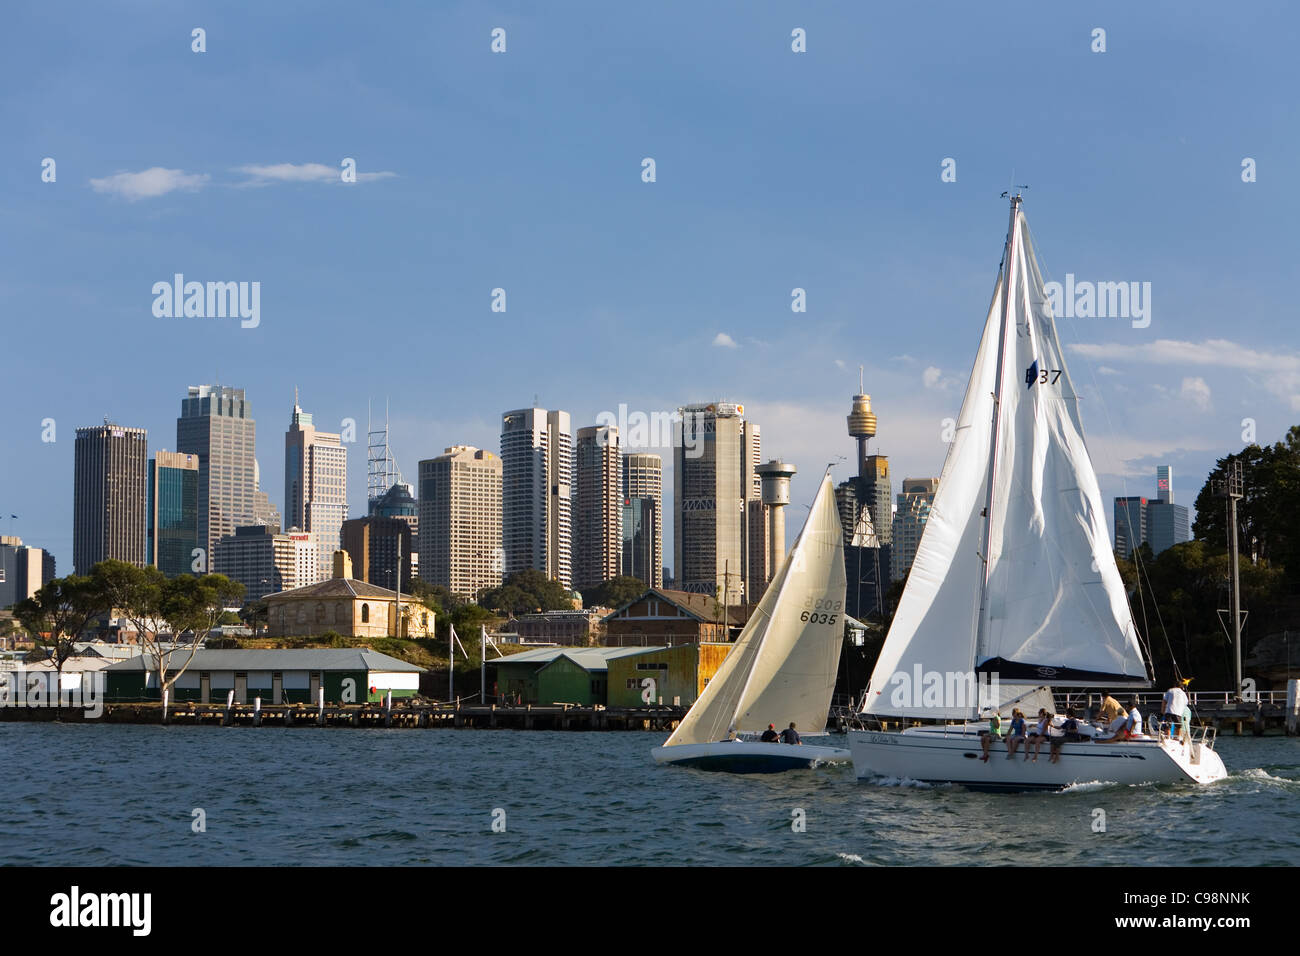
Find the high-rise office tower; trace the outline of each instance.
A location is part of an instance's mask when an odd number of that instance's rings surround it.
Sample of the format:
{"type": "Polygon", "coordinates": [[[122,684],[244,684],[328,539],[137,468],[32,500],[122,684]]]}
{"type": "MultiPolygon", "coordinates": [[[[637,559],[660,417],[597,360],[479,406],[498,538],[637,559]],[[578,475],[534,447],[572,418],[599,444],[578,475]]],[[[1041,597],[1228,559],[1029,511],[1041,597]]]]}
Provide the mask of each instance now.
{"type": "Polygon", "coordinates": [[[502,544],[503,501],[502,496],[503,460],[490,452],[466,445],[448,447],[443,455],[419,462],[419,535],[417,549],[420,556],[420,577],[428,583],[442,586],[461,596],[472,598],[482,589],[501,585],[503,567],[502,544]]]}
{"type": "Polygon", "coordinates": [[[177,424],[177,453],[197,455],[199,463],[198,497],[199,547],[205,548],[204,569],[211,569],[214,549],[219,538],[235,534],[235,527],[252,525],[258,515],[255,449],[255,423],[243,389],[226,386],[189,386],[177,424]]]}
{"type": "Polygon", "coordinates": [[[53,556],[42,549],[24,546],[20,537],[0,535],[0,609],[5,609],[32,596],[55,576],[53,556]]]}
{"type": "Polygon", "coordinates": [[[1172,483],[1172,467],[1162,464],[1156,468],[1156,497],[1118,497],[1114,499],[1115,550],[1126,558],[1132,558],[1133,553],[1143,542],[1149,545],[1153,555],[1158,555],[1174,545],[1191,540],[1190,517],[1189,508],[1174,503],[1174,491],[1172,483]]]}
{"type": "Polygon", "coordinates": [[[319,431],[313,425],[312,416],[301,409],[295,397],[291,425],[285,436],[285,524],[313,534],[318,548],[318,564],[324,581],[332,569],[333,553],[342,546],[341,535],[342,526],[347,517],[347,451],[338,434],[319,431]]]}
{"type": "Polygon", "coordinates": [[[573,512],[573,585],[580,592],[596,587],[620,574],[622,546],[623,481],[620,437],[617,428],[612,426],[589,426],[577,430],[575,449],[575,502],[573,512]]]}
{"type": "Polygon", "coordinates": [[[745,419],[743,405],[728,403],[688,405],[678,409],[682,419],[676,430],[674,456],[674,567],[678,589],[714,595],[730,604],[759,600],[765,582],[750,582],[751,525],[757,511],[749,503],[761,501],[761,488],[757,468],[761,463],[761,439],[758,425],[745,419]]]}
{"type": "Polygon", "coordinates": [[[663,519],[663,465],[660,455],[644,453],[628,453],[623,456],[623,541],[622,574],[638,578],[653,587],[663,587],[662,533],[663,519]]]}
{"type": "Polygon", "coordinates": [[[149,460],[147,487],[146,564],[159,568],[167,578],[192,573],[199,541],[198,503],[199,463],[196,455],[161,451],[149,460]]]}
{"type": "Polygon", "coordinates": [[[295,529],[285,534],[271,526],[241,526],[232,534],[219,539],[213,551],[212,570],[244,586],[243,603],[261,600],[266,595],[314,583],[320,579],[317,548],[312,534],[295,529]]]}
{"type": "Polygon", "coordinates": [[[119,560],[143,567],[146,554],[145,529],[147,441],[145,429],[123,427],[106,421],[103,425],[77,428],[74,449],[74,568],[77,575],[86,575],[94,564],[107,559],[119,560]]]}
{"type": "Polygon", "coordinates": [[[574,452],[569,413],[538,408],[512,410],[503,414],[501,439],[502,479],[502,542],[506,575],[528,568],[539,570],[568,588],[572,582],[571,567],[572,545],[571,517],[574,452]]]}
{"type": "Polygon", "coordinates": [[[399,518],[369,515],[364,518],[351,519],[344,522],[342,528],[342,546],[349,554],[353,567],[353,575],[356,579],[392,590],[397,590],[400,581],[402,591],[409,593],[415,542],[410,523],[399,518]]]}
{"type": "Polygon", "coordinates": [[[891,576],[893,580],[901,580],[909,573],[936,497],[939,478],[922,479],[904,479],[898,499],[898,507],[893,519],[893,540],[891,546],[891,576]]]}
{"type": "Polygon", "coordinates": [[[1114,498],[1114,517],[1115,551],[1123,558],[1130,559],[1134,551],[1144,542],[1148,540],[1147,523],[1147,498],[1139,496],[1114,498]]]}
{"type": "Polygon", "coordinates": [[[1169,504],[1174,504],[1174,497],[1172,483],[1172,467],[1167,465],[1161,465],[1156,468],[1157,480],[1157,500],[1169,504]]]}

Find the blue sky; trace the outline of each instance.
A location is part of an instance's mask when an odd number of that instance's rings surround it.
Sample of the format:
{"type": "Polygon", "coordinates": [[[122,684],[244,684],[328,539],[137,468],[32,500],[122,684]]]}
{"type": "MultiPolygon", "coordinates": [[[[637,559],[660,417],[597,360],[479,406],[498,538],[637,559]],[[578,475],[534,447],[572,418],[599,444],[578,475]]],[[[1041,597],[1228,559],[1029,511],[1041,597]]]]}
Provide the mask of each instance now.
{"type": "Polygon", "coordinates": [[[1103,494],[1153,494],[1155,464],[1172,464],[1178,501],[1190,504],[1215,458],[1241,447],[1244,418],[1269,442],[1300,420],[1300,359],[1294,302],[1297,138],[1296,13],[1281,3],[1047,5],[755,3],[525,3],[9,4],[3,18],[0,298],[8,384],[0,434],[0,528],[55,552],[61,574],[71,571],[73,435],[104,417],[149,429],[149,449],[175,449],[175,417],[188,384],[242,385],[255,409],[263,487],[282,508],[283,441],[295,385],[320,428],[355,418],[360,438],[349,457],[352,514],[365,510],[365,403],[390,401],[393,445],[405,475],[453,442],[498,449],[500,412],[532,403],[571,411],[576,427],[621,404],[649,412],[721,397],[742,402],[763,430],[764,450],[800,465],[794,499],[809,502],[823,463],[853,452],[843,424],[861,363],[896,480],[940,472],[942,419],[956,415],[1000,258],[1008,184],[1028,184],[1025,207],[1049,279],[1151,282],[1151,325],[1140,330],[1121,317],[1060,320],[1103,494]],[[261,282],[261,322],[153,316],[151,287],[180,271],[190,280],[261,282]],[[342,158],[354,157],[362,182],[338,181],[342,158]],[[792,29],[806,30],[807,53],[791,52],[792,29]],[[490,52],[493,28],[506,30],[506,53],[490,52]],[[807,312],[790,311],[794,287],[806,289],[807,312]],[[191,52],[193,27],[206,30],[206,53],[191,52]],[[655,159],[657,182],[642,182],[642,158],[655,159]],[[507,312],[489,309],[496,287],[506,289],[507,312]],[[940,181],[943,159],[956,160],[956,182],[940,181]],[[56,160],[56,182],[41,181],[43,158],[56,160]],[[55,419],[57,441],[41,442],[43,419],[55,419]],[[1244,158],[1256,160],[1257,182],[1242,182],[1244,158]],[[1106,52],[1092,53],[1094,28],[1106,30],[1106,52]]]}

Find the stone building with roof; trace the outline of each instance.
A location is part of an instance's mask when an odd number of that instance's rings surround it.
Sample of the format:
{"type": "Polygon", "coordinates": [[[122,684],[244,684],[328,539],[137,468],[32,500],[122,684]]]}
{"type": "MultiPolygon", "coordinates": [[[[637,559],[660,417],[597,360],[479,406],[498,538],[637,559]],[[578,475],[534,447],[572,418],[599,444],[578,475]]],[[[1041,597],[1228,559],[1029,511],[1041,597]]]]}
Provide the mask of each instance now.
{"type": "Polygon", "coordinates": [[[335,576],[325,581],[267,595],[268,637],[317,636],[331,631],[346,637],[404,637],[417,638],[433,636],[434,613],[403,594],[401,606],[402,624],[400,635],[396,629],[398,592],[351,578],[351,564],[346,552],[338,551],[335,555],[335,576]]]}

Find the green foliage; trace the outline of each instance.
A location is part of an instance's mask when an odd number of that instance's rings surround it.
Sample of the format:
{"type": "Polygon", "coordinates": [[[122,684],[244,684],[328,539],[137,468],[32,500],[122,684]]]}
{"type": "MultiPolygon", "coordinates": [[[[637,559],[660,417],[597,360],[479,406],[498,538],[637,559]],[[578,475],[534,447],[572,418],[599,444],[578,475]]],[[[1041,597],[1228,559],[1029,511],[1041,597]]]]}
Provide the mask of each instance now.
{"type": "Polygon", "coordinates": [[[572,601],[566,589],[556,580],[547,578],[542,572],[532,569],[526,569],[510,574],[499,588],[485,589],[479,596],[478,603],[486,609],[504,614],[521,614],[572,608],[572,601]]]}
{"type": "Polygon", "coordinates": [[[73,652],[73,643],[93,620],[111,609],[111,600],[101,582],[87,576],[71,575],[65,578],[55,578],[40,588],[33,597],[22,600],[14,608],[15,617],[38,645],[48,649],[52,660],[60,671],[64,662],[73,652]]]}
{"type": "Polygon", "coordinates": [[[446,610],[465,603],[445,587],[428,583],[418,578],[413,578],[409,585],[409,594],[414,600],[440,615],[446,610]]]}
{"type": "Polygon", "coordinates": [[[648,590],[646,583],[635,577],[621,575],[607,581],[583,594],[584,607],[603,607],[618,608],[638,598],[648,590]]]}
{"type": "Polygon", "coordinates": [[[1225,500],[1216,493],[1218,483],[1225,475],[1230,464],[1241,462],[1244,494],[1237,507],[1240,554],[1285,568],[1293,585],[1300,586],[1300,510],[1295,505],[1300,499],[1300,426],[1292,426],[1283,440],[1271,446],[1249,445],[1239,453],[1220,458],[1194,503],[1198,515],[1193,526],[1193,536],[1217,550],[1227,550],[1227,520],[1225,500]]]}

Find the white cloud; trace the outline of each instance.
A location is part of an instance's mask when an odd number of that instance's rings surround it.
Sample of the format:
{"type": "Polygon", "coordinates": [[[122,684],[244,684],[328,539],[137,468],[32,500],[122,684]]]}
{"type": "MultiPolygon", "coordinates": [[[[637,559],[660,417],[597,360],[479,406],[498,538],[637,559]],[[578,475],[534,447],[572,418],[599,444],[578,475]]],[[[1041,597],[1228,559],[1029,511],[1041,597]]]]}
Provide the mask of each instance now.
{"type": "Polygon", "coordinates": [[[1101,375],[1109,375],[1111,376],[1120,374],[1121,373],[1117,370],[1108,366],[1099,366],[1096,371],[1101,375]]]}
{"type": "Polygon", "coordinates": [[[719,331],[713,340],[712,344],[717,347],[738,348],[738,344],[727,334],[719,331]]]}
{"type": "Polygon", "coordinates": [[[1185,377],[1182,381],[1179,396],[1184,400],[1189,402],[1202,411],[1208,411],[1210,407],[1211,391],[1204,379],[1199,377],[1185,377]]]}
{"type": "Polygon", "coordinates": [[[836,366],[842,370],[846,369],[847,367],[846,363],[841,359],[835,359],[834,361],[836,366]]]}
{"type": "Polygon", "coordinates": [[[925,369],[922,376],[923,385],[927,388],[933,388],[937,386],[941,377],[941,370],[933,365],[925,369]]]}
{"type": "Polygon", "coordinates": [[[94,191],[119,196],[133,202],[141,199],[158,197],[176,190],[198,190],[211,178],[206,174],[186,174],[182,170],[152,167],[139,172],[120,172],[104,178],[89,180],[94,191]]]}
{"type": "Polygon", "coordinates": [[[1204,366],[1222,369],[1235,369],[1252,373],[1266,390],[1288,402],[1292,411],[1300,411],[1300,354],[1281,350],[1261,351],[1227,340],[1209,339],[1199,343],[1186,341],[1163,339],[1148,343],[1129,345],[1115,343],[1097,344],[1080,343],[1069,346],[1076,353],[1090,359],[1165,365],[1204,366]]]}
{"type": "MultiPolygon", "coordinates": [[[[281,163],[280,164],[260,165],[253,164],[236,167],[236,171],[252,177],[246,184],[259,185],[267,185],[274,182],[316,182],[320,183],[341,182],[342,167],[333,167],[318,163],[305,163],[301,164],[281,163]]],[[[389,171],[379,172],[357,172],[357,182],[366,182],[386,178],[395,177],[396,173],[389,171]]]]}

